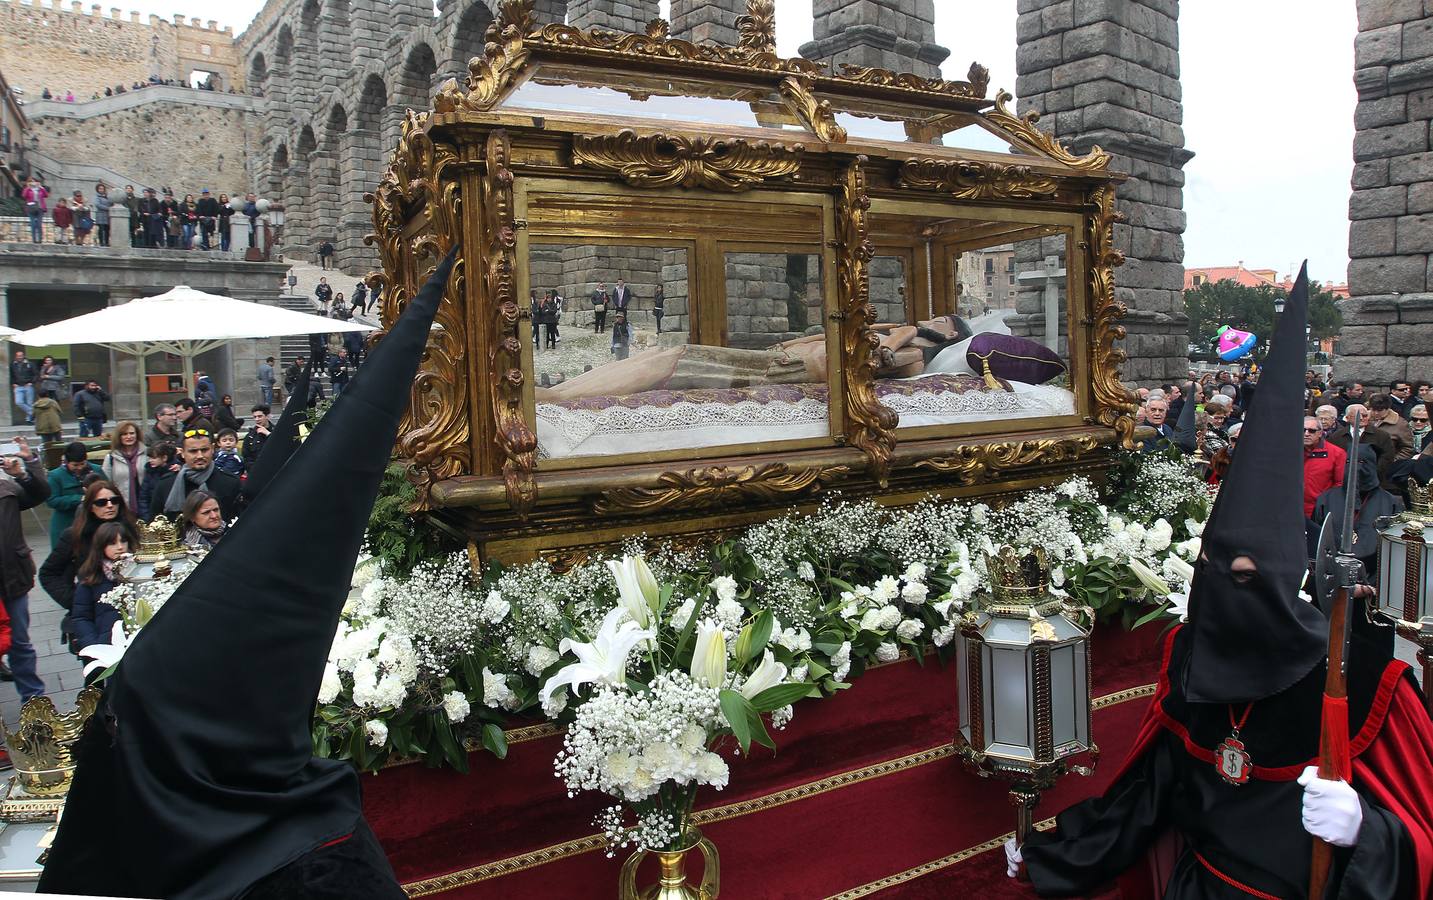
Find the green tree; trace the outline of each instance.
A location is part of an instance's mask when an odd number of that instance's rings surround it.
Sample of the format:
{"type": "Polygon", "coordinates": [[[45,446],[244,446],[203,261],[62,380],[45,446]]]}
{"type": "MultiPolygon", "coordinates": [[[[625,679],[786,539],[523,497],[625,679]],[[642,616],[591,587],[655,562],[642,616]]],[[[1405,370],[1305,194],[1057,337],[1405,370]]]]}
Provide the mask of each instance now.
{"type": "MultiPolygon", "coordinates": [[[[1188,335],[1190,343],[1200,348],[1208,348],[1211,354],[1218,329],[1225,325],[1253,333],[1259,338],[1253,355],[1263,356],[1275,324],[1275,301],[1288,298],[1285,291],[1272,285],[1244,286],[1229,279],[1213,283],[1206,283],[1185,291],[1186,312],[1189,320],[1188,335]]],[[[1336,335],[1341,328],[1342,318],[1332,293],[1322,289],[1319,283],[1311,281],[1309,322],[1313,338],[1324,338],[1336,335]]]]}

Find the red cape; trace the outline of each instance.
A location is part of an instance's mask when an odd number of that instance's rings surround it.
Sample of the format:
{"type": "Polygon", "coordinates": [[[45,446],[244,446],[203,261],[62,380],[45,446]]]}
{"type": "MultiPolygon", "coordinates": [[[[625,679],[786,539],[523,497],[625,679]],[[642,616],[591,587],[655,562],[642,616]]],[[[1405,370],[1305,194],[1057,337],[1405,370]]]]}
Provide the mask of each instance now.
{"type": "MultiPolygon", "coordinates": [[[[1404,675],[1410,667],[1404,662],[1392,659],[1383,672],[1370,711],[1358,733],[1350,741],[1355,786],[1367,792],[1378,804],[1399,818],[1408,832],[1417,857],[1420,896],[1428,897],[1433,880],[1433,720],[1429,719],[1422,696],[1404,675]]],[[[1167,715],[1162,704],[1169,691],[1169,664],[1177,628],[1170,633],[1165,643],[1159,684],[1147,710],[1134,744],[1113,780],[1118,781],[1151,746],[1162,730],[1179,738],[1190,755],[1213,766],[1214,752],[1193,742],[1184,725],[1167,715]]],[[[1252,778],[1270,781],[1296,780],[1306,766],[1319,764],[1316,756],[1305,763],[1283,767],[1254,767],[1252,778]]]]}

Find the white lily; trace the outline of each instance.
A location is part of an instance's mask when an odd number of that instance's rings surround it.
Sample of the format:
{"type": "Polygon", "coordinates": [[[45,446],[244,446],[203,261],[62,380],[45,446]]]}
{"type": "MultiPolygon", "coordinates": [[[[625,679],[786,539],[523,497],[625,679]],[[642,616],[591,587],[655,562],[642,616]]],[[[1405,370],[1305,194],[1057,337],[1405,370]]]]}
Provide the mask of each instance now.
{"type": "Polygon", "coordinates": [[[113,625],[110,644],[92,644],[81,649],[78,655],[93,660],[84,667],[83,673],[88,676],[94,670],[104,671],[118,664],[131,643],[120,621],[113,625]]]}
{"type": "Polygon", "coordinates": [[[1132,559],[1128,562],[1128,566],[1142,584],[1158,597],[1162,598],[1171,593],[1169,585],[1147,566],[1137,559],[1132,559]]]}
{"type": "Polygon", "coordinates": [[[609,559],[606,563],[618,586],[620,602],[632,619],[639,627],[646,628],[650,626],[660,604],[660,588],[643,556],[624,556],[620,563],[609,559]]]}
{"type": "Polygon", "coordinates": [[[1182,582],[1186,583],[1190,583],[1194,575],[1194,569],[1189,563],[1175,555],[1171,555],[1168,559],[1168,565],[1182,582]]]}
{"type": "Polygon", "coordinates": [[[704,680],[709,687],[720,688],[724,685],[727,673],[727,653],[726,636],[722,628],[708,619],[698,623],[697,634],[690,671],[693,679],[700,683],[704,680]]]}
{"type": "Polygon", "coordinates": [[[1169,594],[1168,599],[1170,606],[1169,613],[1175,616],[1182,622],[1188,622],[1188,612],[1189,596],[1184,593],[1177,592],[1169,594]]]}
{"type": "Polygon", "coordinates": [[[765,652],[761,663],[741,687],[741,695],[750,701],[766,689],[783,683],[787,675],[787,667],[774,659],[772,652],[768,648],[765,652]]]}
{"type": "Polygon", "coordinates": [[[568,685],[575,690],[584,684],[593,683],[620,685],[625,682],[628,657],[635,646],[654,637],[655,632],[640,628],[637,623],[625,619],[628,611],[622,606],[617,606],[607,614],[592,642],[584,643],[565,638],[559,643],[559,652],[565,654],[570,651],[579,658],[579,662],[567,665],[554,674],[542,687],[541,696],[545,707],[553,691],[568,685]]]}

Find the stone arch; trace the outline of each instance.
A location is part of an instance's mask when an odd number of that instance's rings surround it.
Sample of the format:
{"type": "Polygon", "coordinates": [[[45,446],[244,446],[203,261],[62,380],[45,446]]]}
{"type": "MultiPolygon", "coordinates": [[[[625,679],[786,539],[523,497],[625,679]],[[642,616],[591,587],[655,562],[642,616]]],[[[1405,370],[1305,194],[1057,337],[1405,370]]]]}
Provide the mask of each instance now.
{"type": "Polygon", "coordinates": [[[263,52],[257,52],[250,62],[248,79],[250,89],[262,90],[265,86],[269,75],[266,58],[263,52]]]}
{"type": "Polygon", "coordinates": [[[324,132],[325,136],[322,146],[325,150],[336,150],[340,142],[348,131],[349,125],[349,118],[345,109],[340,103],[333,103],[329,110],[326,126],[324,132]]]}
{"type": "Polygon", "coordinates": [[[483,54],[486,32],[493,19],[493,15],[484,0],[472,0],[471,4],[464,9],[449,35],[450,48],[448,59],[449,74],[461,79],[467,75],[469,59],[483,54]]]}
{"type": "Polygon", "coordinates": [[[438,69],[436,56],[430,44],[422,40],[411,45],[406,55],[394,88],[394,102],[419,111],[426,110],[434,79],[438,69]]]}
{"type": "Polygon", "coordinates": [[[310,153],[317,149],[317,144],[312,126],[306,125],[302,129],[296,144],[296,150],[300,160],[305,160],[310,153]]]}
{"type": "Polygon", "coordinates": [[[304,0],[300,13],[300,41],[306,46],[316,46],[318,26],[322,10],[318,0],[304,0]]]}
{"type": "Polygon", "coordinates": [[[274,54],[276,66],[287,68],[292,64],[294,45],[294,39],[292,30],[286,22],[280,28],[278,35],[274,54]]]}
{"type": "Polygon", "coordinates": [[[277,145],[271,158],[268,175],[268,196],[284,200],[284,189],[286,176],[290,163],[287,145],[281,142],[277,145]]]}
{"type": "Polygon", "coordinates": [[[379,131],[382,126],[384,108],[388,103],[388,89],[381,75],[377,73],[369,73],[362,83],[362,90],[355,111],[355,127],[361,130],[379,131]]]}

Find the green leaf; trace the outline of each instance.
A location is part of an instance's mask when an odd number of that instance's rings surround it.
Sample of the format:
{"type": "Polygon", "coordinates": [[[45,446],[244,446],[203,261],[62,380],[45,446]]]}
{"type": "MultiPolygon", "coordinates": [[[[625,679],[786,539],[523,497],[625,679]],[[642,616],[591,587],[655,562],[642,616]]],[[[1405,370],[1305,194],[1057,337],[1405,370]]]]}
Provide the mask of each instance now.
{"type": "Polygon", "coordinates": [[[737,692],[729,689],[725,689],[720,692],[720,703],[723,714],[730,725],[743,753],[749,752],[752,736],[750,723],[751,716],[755,714],[748,701],[737,692]]]}
{"type": "Polygon", "coordinates": [[[467,682],[467,693],[482,697],[483,689],[481,667],[477,658],[474,654],[468,653],[462,656],[461,663],[463,674],[467,682]]]}
{"type": "Polygon", "coordinates": [[[466,754],[454,736],[453,729],[445,722],[435,724],[434,731],[442,751],[444,757],[453,768],[460,772],[467,772],[466,754]]]}
{"type": "Polygon", "coordinates": [[[756,617],[753,622],[743,629],[736,643],[735,652],[738,665],[744,665],[759,656],[770,640],[774,622],[774,617],[770,610],[763,610],[756,617]]]}
{"type": "Polygon", "coordinates": [[[483,746],[499,759],[504,759],[507,754],[508,747],[504,732],[499,726],[490,723],[484,726],[482,736],[483,746]]]}
{"type": "Polygon", "coordinates": [[[680,662],[683,658],[683,654],[687,651],[699,619],[706,604],[708,593],[704,592],[695,599],[692,614],[680,632],[674,649],[673,660],[680,662]]]}
{"type": "Polygon", "coordinates": [[[809,690],[809,685],[802,683],[794,684],[779,684],[762,691],[749,701],[751,706],[759,713],[770,712],[789,705],[806,696],[809,690]]]}
{"type": "Polygon", "coordinates": [[[750,727],[753,742],[760,744],[774,751],[776,749],[774,741],[770,736],[765,724],[760,715],[753,710],[751,712],[750,727]]]}
{"type": "Polygon", "coordinates": [[[1136,620],[1131,627],[1132,630],[1150,622],[1165,616],[1169,608],[1168,604],[1161,604],[1160,606],[1136,620]]]}

